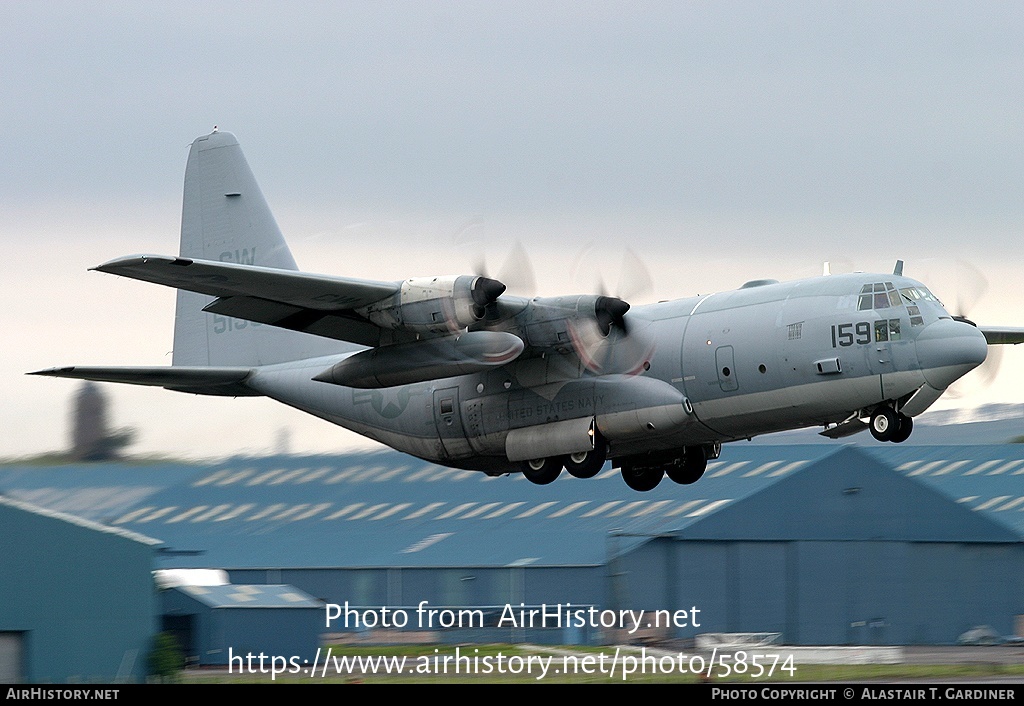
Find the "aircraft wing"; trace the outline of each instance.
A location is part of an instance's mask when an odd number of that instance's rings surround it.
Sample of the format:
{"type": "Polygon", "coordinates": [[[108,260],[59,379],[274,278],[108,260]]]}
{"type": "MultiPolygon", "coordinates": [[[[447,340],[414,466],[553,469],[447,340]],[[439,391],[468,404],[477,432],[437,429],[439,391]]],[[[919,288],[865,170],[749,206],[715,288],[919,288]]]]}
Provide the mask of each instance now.
{"type": "Polygon", "coordinates": [[[259,396],[243,383],[253,370],[247,367],[193,367],[189,366],[119,367],[98,367],[72,366],[47,369],[29,373],[35,375],[79,379],[106,382],[115,382],[164,387],[171,390],[198,394],[232,396],[259,396]]]}
{"type": "Polygon", "coordinates": [[[988,344],[1015,344],[1024,343],[1024,328],[1006,327],[979,326],[979,330],[981,330],[985,337],[988,344]]]}
{"type": "Polygon", "coordinates": [[[137,255],[117,258],[92,269],[216,297],[204,310],[209,312],[369,346],[380,345],[380,329],[363,317],[353,313],[355,309],[375,303],[398,292],[401,284],[315,274],[249,265],[156,255],[137,255]]]}

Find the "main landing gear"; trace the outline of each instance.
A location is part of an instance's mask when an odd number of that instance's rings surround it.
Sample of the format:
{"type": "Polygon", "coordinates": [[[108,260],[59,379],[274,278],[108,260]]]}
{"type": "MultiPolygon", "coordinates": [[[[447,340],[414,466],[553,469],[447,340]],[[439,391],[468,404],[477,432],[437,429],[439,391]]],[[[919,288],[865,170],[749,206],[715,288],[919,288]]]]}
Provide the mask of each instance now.
{"type": "Polygon", "coordinates": [[[870,420],[870,430],[875,439],[879,441],[888,441],[899,443],[906,441],[911,435],[913,428],[913,418],[897,412],[892,408],[884,405],[877,408],[872,414],[870,420]]]}
{"type": "MultiPolygon", "coordinates": [[[[627,486],[636,491],[645,492],[656,488],[666,475],[673,482],[684,485],[695,483],[703,476],[709,460],[718,458],[721,448],[719,443],[691,446],[663,453],[629,456],[621,459],[620,470],[623,479],[627,486]]],[[[546,485],[556,480],[564,467],[573,476],[579,478],[591,478],[599,473],[607,458],[608,447],[602,436],[596,435],[594,449],[588,452],[523,461],[520,466],[526,479],[535,484],[546,485]]]]}
{"type": "Polygon", "coordinates": [[[664,475],[664,468],[656,466],[645,466],[635,465],[628,462],[623,462],[621,469],[621,474],[626,484],[632,489],[637,491],[644,492],[651,490],[659,484],[664,475]]]}
{"type": "Polygon", "coordinates": [[[711,445],[685,447],[680,455],[678,450],[668,455],[627,457],[622,460],[621,473],[624,481],[631,489],[643,492],[651,490],[657,486],[666,474],[674,483],[686,485],[694,483],[702,477],[707,467],[707,460],[717,458],[720,453],[720,445],[716,443],[711,445]]]}
{"type": "Polygon", "coordinates": [[[587,452],[568,455],[565,460],[565,467],[569,474],[577,478],[584,479],[591,478],[598,474],[606,461],[608,446],[600,432],[594,429],[593,434],[594,448],[587,452]]]}
{"type": "Polygon", "coordinates": [[[541,485],[545,485],[550,483],[557,479],[561,472],[565,461],[565,457],[560,456],[531,460],[522,462],[522,471],[527,480],[535,484],[541,485]]]}
{"type": "Polygon", "coordinates": [[[553,482],[560,474],[563,467],[574,477],[582,479],[591,478],[598,474],[607,459],[607,445],[602,436],[595,430],[594,447],[590,451],[561,456],[525,461],[521,465],[524,476],[530,481],[536,484],[543,485],[553,482]]]}
{"type": "Polygon", "coordinates": [[[703,476],[707,466],[707,453],[703,447],[697,446],[695,447],[687,447],[681,465],[671,465],[666,468],[666,473],[673,482],[685,485],[693,484],[703,476]]]}

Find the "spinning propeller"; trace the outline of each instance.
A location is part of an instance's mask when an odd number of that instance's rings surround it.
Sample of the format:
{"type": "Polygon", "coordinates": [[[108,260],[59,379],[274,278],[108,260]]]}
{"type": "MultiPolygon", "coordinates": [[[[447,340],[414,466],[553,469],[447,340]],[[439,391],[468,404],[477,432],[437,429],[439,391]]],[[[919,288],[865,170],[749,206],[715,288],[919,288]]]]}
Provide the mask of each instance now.
{"type": "MultiPolygon", "coordinates": [[[[653,292],[653,282],[647,267],[633,251],[627,248],[622,253],[617,287],[614,295],[610,295],[600,273],[595,271],[597,299],[594,306],[595,316],[594,320],[580,319],[571,326],[574,347],[585,366],[593,372],[616,372],[628,374],[638,374],[648,363],[654,351],[654,343],[626,315],[630,308],[628,301],[643,300],[653,292]]],[[[592,261],[593,245],[588,245],[574,258],[573,279],[578,279],[584,264],[592,261]]]]}
{"type": "MultiPolygon", "coordinates": [[[[989,287],[988,280],[978,268],[964,260],[957,260],[949,264],[940,264],[934,263],[923,281],[930,285],[935,282],[935,290],[945,293],[953,293],[953,306],[947,307],[953,319],[975,326],[975,322],[969,318],[973,309],[984,296],[989,287]]],[[[1002,361],[1003,347],[989,345],[984,363],[949,388],[946,393],[949,397],[958,399],[967,396],[973,388],[989,387],[996,378],[1002,361]]]]}

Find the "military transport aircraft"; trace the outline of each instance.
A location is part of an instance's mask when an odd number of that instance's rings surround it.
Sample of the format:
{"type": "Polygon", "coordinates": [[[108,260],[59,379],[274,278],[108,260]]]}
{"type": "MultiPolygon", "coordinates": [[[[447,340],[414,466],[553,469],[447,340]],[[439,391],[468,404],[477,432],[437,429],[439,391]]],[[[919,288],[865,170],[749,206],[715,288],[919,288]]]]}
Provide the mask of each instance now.
{"type": "Polygon", "coordinates": [[[631,489],[649,491],[666,475],[677,484],[694,483],[726,442],[789,429],[823,425],[825,436],[837,438],[868,429],[878,441],[902,442],[911,435],[914,416],[924,412],[956,380],[986,360],[987,344],[1024,342],[1024,329],[980,327],[948,312],[925,285],[903,276],[900,261],[892,274],[843,274],[783,283],[758,279],[731,291],[635,307],[620,298],[594,294],[529,298],[506,295],[503,282],[478,274],[420,277],[394,282],[300,273],[233,134],[215,131],[192,142],[185,175],[179,256],[139,255],[119,258],[95,267],[99,271],[178,288],[171,367],[66,367],[37,371],[39,375],[159,386],[193,394],[269,397],[426,460],[495,475],[520,472],[537,485],[553,482],[564,469],[580,479],[595,476],[609,458],[631,489]]]}

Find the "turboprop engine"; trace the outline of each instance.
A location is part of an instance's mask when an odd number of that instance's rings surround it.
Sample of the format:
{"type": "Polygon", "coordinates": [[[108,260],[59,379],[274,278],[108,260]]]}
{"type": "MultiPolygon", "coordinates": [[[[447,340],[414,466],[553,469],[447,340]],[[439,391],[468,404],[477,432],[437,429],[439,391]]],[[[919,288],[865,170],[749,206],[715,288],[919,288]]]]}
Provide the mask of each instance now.
{"type": "Polygon", "coordinates": [[[504,284],[496,280],[480,276],[462,275],[409,279],[402,282],[400,290],[391,296],[356,311],[380,327],[427,333],[445,333],[459,331],[484,318],[487,309],[506,289],[504,284]]]}

